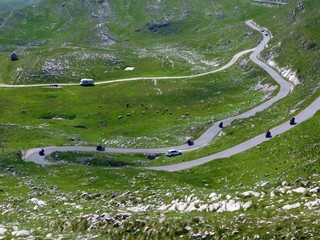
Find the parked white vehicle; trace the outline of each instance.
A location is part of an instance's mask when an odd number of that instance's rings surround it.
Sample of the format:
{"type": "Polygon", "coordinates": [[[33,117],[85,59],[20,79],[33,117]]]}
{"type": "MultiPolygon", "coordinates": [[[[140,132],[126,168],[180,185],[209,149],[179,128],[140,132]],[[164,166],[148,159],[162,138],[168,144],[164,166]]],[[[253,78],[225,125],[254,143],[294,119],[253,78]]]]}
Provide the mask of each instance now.
{"type": "Polygon", "coordinates": [[[182,155],[182,152],[178,150],[174,149],[170,149],[169,151],[168,149],[166,155],[169,157],[175,156],[182,155]]]}
{"type": "Polygon", "coordinates": [[[94,86],[94,82],[93,79],[81,79],[80,84],[80,86],[94,86]]]}

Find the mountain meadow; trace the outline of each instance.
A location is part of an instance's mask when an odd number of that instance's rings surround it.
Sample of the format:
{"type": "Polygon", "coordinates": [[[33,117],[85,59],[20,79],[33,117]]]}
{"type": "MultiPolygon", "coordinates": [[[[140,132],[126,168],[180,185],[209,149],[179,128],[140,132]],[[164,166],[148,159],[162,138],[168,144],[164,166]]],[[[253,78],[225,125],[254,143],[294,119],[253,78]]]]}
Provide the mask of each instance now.
{"type": "Polygon", "coordinates": [[[261,1],[249,0],[204,0],[200,1],[184,0],[40,0],[36,1],[0,0],[0,239],[320,239],[320,113],[286,132],[242,153],[185,170],[172,172],[150,170],[144,167],[159,166],[190,161],[225,150],[265,132],[272,128],[290,120],[320,96],[320,0],[261,1]],[[230,62],[235,54],[256,47],[262,40],[262,35],[245,24],[249,19],[269,32],[271,39],[259,57],[292,84],[292,90],[288,96],[249,118],[233,121],[231,125],[222,129],[209,144],[176,157],[167,157],[163,152],[150,159],[150,155],[100,152],[55,152],[45,158],[53,164],[43,166],[26,160],[26,150],[33,148],[40,149],[49,146],[98,146],[125,148],[168,148],[183,144],[191,137],[196,141],[213,123],[246,112],[278,94],[279,86],[270,75],[249,59],[250,52],[243,55],[232,65],[224,70],[202,76],[188,77],[216,70],[230,62]],[[94,79],[96,86],[80,87],[80,79],[94,79]],[[127,81],[134,78],[150,78],[142,80],[127,81]],[[160,79],[168,76],[183,78],[160,79]]]}

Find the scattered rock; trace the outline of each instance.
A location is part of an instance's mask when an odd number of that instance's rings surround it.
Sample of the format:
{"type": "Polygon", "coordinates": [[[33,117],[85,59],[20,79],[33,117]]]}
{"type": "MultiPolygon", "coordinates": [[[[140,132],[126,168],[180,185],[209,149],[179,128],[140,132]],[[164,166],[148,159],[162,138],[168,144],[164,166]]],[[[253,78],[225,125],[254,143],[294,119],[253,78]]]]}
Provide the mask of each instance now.
{"type": "Polygon", "coordinates": [[[241,193],[241,196],[246,197],[259,197],[260,195],[260,193],[258,192],[252,191],[249,191],[241,193]]]}
{"type": "Polygon", "coordinates": [[[13,236],[21,237],[24,236],[29,236],[30,234],[30,232],[26,230],[16,230],[11,233],[13,236]]]}
{"type": "Polygon", "coordinates": [[[303,187],[299,187],[299,188],[292,190],[293,192],[300,193],[306,193],[307,191],[307,189],[303,187]]]}
{"type": "Polygon", "coordinates": [[[282,209],[287,210],[288,210],[300,207],[302,205],[299,203],[294,203],[296,204],[287,205],[283,206],[282,209]]]}

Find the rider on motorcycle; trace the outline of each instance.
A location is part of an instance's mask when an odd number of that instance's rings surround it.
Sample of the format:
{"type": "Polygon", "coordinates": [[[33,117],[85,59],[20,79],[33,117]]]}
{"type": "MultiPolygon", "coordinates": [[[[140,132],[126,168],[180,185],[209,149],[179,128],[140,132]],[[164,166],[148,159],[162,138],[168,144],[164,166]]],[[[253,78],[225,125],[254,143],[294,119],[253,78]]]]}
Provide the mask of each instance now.
{"type": "Polygon", "coordinates": [[[290,125],[295,125],[296,124],[295,119],[294,117],[290,119],[290,125]]]}
{"type": "Polygon", "coordinates": [[[270,131],[268,130],[265,135],[267,137],[265,138],[270,138],[272,136],[270,131]]]}
{"type": "Polygon", "coordinates": [[[39,155],[42,156],[44,155],[44,149],[42,149],[39,151],[39,155]]]}

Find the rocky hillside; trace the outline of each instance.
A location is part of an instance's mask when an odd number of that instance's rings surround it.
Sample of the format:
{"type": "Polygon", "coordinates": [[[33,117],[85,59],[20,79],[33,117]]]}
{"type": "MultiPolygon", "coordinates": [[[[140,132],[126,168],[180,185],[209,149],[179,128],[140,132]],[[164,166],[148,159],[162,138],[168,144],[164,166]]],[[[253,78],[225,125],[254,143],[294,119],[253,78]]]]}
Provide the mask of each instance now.
{"type": "Polygon", "coordinates": [[[263,25],[267,26],[273,32],[273,38],[269,47],[263,56],[264,60],[284,74],[283,75],[292,80],[295,85],[300,85],[296,89],[299,93],[299,97],[311,96],[315,96],[319,95],[320,84],[319,80],[320,74],[319,66],[320,62],[320,35],[318,30],[319,28],[320,10],[319,12],[320,2],[311,0],[306,0],[302,1],[291,1],[283,7],[276,9],[272,18],[260,17],[259,22],[263,25]]]}
{"type": "Polygon", "coordinates": [[[78,1],[74,0],[68,1],[43,1],[36,5],[3,14],[0,18],[0,60],[5,64],[1,66],[0,81],[10,83],[55,82],[73,82],[87,76],[100,80],[123,77],[149,75],[179,75],[204,71],[222,64],[230,60],[232,55],[241,50],[255,46],[259,35],[254,33],[244,24],[244,20],[251,18],[261,12],[269,12],[269,8],[257,6],[248,0],[235,3],[220,0],[214,2],[207,0],[199,4],[192,1],[166,1],[146,0],[137,2],[133,1],[98,1],[88,0],[78,1]],[[8,61],[8,57],[13,51],[19,55],[19,60],[13,63],[8,61]],[[134,67],[134,71],[128,72],[122,71],[128,66],[134,67]]]}
{"type": "MultiPolygon", "coordinates": [[[[120,110],[131,114],[124,117],[134,119],[138,112],[134,113],[126,97],[132,93],[147,89],[147,84],[139,85],[142,89],[133,88],[134,83],[90,88],[56,88],[0,89],[0,113],[4,120],[0,124],[0,239],[258,239],[320,239],[320,143],[319,139],[320,113],[289,131],[240,154],[180,172],[153,171],[118,165],[88,166],[93,158],[73,153],[81,164],[72,163],[60,165],[39,166],[22,160],[22,149],[50,145],[55,139],[56,145],[85,144],[90,137],[73,138],[82,131],[93,132],[92,128],[66,128],[69,126],[83,126],[71,122],[75,115],[67,115],[62,119],[51,119],[61,115],[41,115],[56,102],[61,114],[80,107],[87,121],[91,118],[100,119],[111,112],[106,103],[121,102],[120,110]],[[95,96],[90,110],[77,102],[82,102],[85,95],[95,96]],[[113,90],[120,87],[127,90],[116,96],[113,90]],[[74,101],[65,101],[65,95],[71,96],[74,101]]],[[[52,82],[73,82],[82,77],[90,76],[99,80],[140,75],[186,74],[204,71],[218,66],[229,60],[234,53],[255,46],[262,37],[244,25],[244,20],[251,18],[272,32],[272,40],[261,57],[294,83],[293,91],[284,99],[252,118],[234,122],[229,128],[222,129],[221,134],[210,146],[193,152],[195,157],[205,151],[217,151],[260,131],[287,121],[319,95],[320,36],[319,32],[320,4],[318,0],[291,0],[285,5],[257,3],[253,1],[195,0],[85,0],[51,1],[2,14],[0,18],[0,82],[13,83],[52,82]],[[12,60],[8,57],[14,50],[18,55],[12,60]],[[123,71],[127,67],[133,67],[133,71],[123,71]]],[[[211,114],[210,101],[194,101],[189,92],[179,99],[172,91],[168,103],[177,102],[183,109],[191,106],[185,99],[196,102],[197,116],[207,107],[211,114]]],[[[249,66],[246,58],[238,62],[248,74],[238,74],[251,82],[262,73],[249,66]]],[[[148,105],[137,97],[136,106],[160,115],[167,108],[148,105]]],[[[127,158],[135,162],[148,161],[144,156],[122,155],[114,158],[127,158]]],[[[98,132],[106,131],[107,123],[99,120],[98,132]]],[[[154,79],[150,88],[161,91],[159,83],[154,79]]],[[[218,100],[229,97],[223,86],[218,100]]],[[[117,124],[127,130],[129,121],[122,123],[117,118],[117,124]]],[[[232,75],[232,82],[243,85],[237,76],[232,75]]],[[[162,162],[169,163],[176,160],[167,158],[162,162]]],[[[195,87],[189,81],[184,86],[195,87]]],[[[167,128],[165,134],[175,132],[167,128]]],[[[152,128],[158,123],[155,118],[152,128]]],[[[143,127],[149,126],[142,120],[143,127]]],[[[124,140],[130,144],[129,137],[124,140]]]]}

